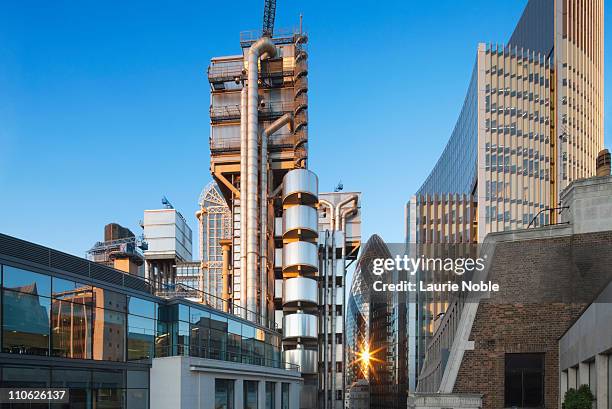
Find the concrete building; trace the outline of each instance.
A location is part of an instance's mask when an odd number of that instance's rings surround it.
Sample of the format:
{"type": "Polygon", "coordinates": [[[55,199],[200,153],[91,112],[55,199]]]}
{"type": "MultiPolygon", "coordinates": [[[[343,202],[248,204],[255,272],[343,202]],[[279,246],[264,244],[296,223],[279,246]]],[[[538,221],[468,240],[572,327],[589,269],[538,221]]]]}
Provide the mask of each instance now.
{"type": "Polygon", "coordinates": [[[243,319],[239,316],[180,298],[163,298],[155,295],[156,289],[140,277],[29,242],[0,234],[0,271],[2,310],[0,317],[0,388],[68,388],[70,401],[62,407],[84,407],[121,409],[262,408],[298,408],[302,379],[297,367],[281,361],[281,335],[276,331],[243,319]]]}
{"type": "Polygon", "coordinates": [[[176,282],[176,265],[181,262],[192,261],[192,232],[185,219],[167,200],[163,198],[165,209],[145,210],[143,222],[144,238],[148,245],[145,255],[145,278],[149,281],[159,290],[169,290],[176,282]]]}
{"type": "MultiPolygon", "coordinates": [[[[612,261],[612,176],[573,181],[560,195],[563,211],[558,224],[513,231],[491,233],[485,239],[481,256],[487,259],[486,268],[471,280],[493,281],[499,285],[501,291],[489,293],[480,298],[454,297],[427,346],[425,361],[418,380],[417,393],[409,397],[408,406],[413,408],[446,407],[467,408],[532,407],[558,408],[567,386],[575,386],[595,377],[596,370],[604,378],[604,360],[609,352],[608,331],[610,317],[601,313],[607,309],[605,301],[612,278],[610,267],[612,261]],[[592,322],[595,313],[600,321],[592,322]],[[593,332],[583,331],[590,325],[593,332]],[[587,365],[594,361],[592,369],[587,365]]],[[[605,389],[598,390],[599,385],[592,388],[601,396],[596,404],[606,408],[605,389]]]]}
{"type": "MultiPolygon", "coordinates": [[[[576,1],[530,0],[506,46],[478,44],[475,63],[464,104],[448,143],[429,176],[407,206],[406,242],[420,244],[445,243],[481,243],[489,233],[558,223],[560,192],[573,181],[595,175],[596,159],[603,146],[603,0],[584,2],[576,1]]],[[[410,389],[416,388],[416,376],[422,366],[426,346],[432,334],[430,301],[425,300],[410,311],[410,389]]]]}
{"type": "Polygon", "coordinates": [[[608,409],[612,407],[612,324],[612,282],[602,292],[587,308],[569,329],[563,335],[559,341],[560,403],[562,403],[564,396],[568,389],[572,388],[576,389],[585,384],[589,386],[595,398],[594,409],[608,409]]]}

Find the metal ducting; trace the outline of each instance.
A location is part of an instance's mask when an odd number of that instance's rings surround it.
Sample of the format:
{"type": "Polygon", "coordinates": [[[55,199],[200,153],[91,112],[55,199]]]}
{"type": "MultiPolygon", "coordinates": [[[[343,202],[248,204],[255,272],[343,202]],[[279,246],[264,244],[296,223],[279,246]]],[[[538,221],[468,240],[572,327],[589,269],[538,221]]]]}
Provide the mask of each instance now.
{"type": "Polygon", "coordinates": [[[282,296],[283,306],[289,307],[307,304],[318,306],[318,284],[316,280],[303,277],[295,277],[295,278],[284,279],[283,285],[282,296]]]}
{"type": "MultiPolygon", "coordinates": [[[[247,239],[246,248],[247,264],[246,269],[247,309],[252,312],[258,312],[258,304],[257,289],[260,284],[257,276],[259,259],[258,232],[258,196],[259,162],[259,117],[258,106],[259,102],[258,85],[259,60],[262,55],[273,59],[276,55],[276,47],[269,38],[263,37],[251,45],[248,54],[248,64],[247,127],[247,173],[246,182],[247,186],[246,197],[246,229],[247,239]]],[[[241,209],[245,198],[241,196],[241,209]]],[[[261,305],[261,311],[265,311],[265,306],[261,305]]],[[[242,285],[246,284],[243,278],[242,285]]]]}

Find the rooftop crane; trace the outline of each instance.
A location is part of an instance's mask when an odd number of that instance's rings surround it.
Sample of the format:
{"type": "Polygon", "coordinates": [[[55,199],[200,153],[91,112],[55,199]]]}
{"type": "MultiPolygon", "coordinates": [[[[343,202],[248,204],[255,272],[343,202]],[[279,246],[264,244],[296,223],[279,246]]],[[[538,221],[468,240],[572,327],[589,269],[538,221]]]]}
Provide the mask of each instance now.
{"type": "Polygon", "coordinates": [[[262,36],[272,38],[273,34],[276,6],[276,0],[265,0],[264,6],[263,23],[262,36]]]}

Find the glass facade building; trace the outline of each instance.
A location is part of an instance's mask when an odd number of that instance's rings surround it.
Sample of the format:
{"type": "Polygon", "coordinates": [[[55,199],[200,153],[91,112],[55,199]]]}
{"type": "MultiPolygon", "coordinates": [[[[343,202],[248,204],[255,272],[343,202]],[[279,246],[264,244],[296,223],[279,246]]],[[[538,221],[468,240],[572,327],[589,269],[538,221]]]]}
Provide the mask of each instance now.
{"type": "MultiPolygon", "coordinates": [[[[181,355],[277,368],[286,367],[281,361],[279,333],[206,306],[180,299],[164,299],[150,294],[151,287],[141,279],[86,260],[0,234],[0,280],[2,290],[0,294],[0,387],[65,387],[70,389],[70,403],[52,406],[70,408],[148,409],[149,405],[149,372],[153,358],[181,355]]],[[[33,407],[48,408],[46,404],[33,407]]]]}
{"type": "MultiPolygon", "coordinates": [[[[365,245],[354,273],[348,305],[346,321],[346,355],[347,369],[345,374],[348,396],[355,395],[352,390],[362,392],[368,390],[370,408],[405,408],[407,387],[406,324],[405,300],[396,298],[402,293],[379,295],[372,294],[373,280],[382,280],[386,282],[394,282],[398,278],[392,274],[388,277],[378,277],[372,274],[373,259],[392,257],[389,249],[379,236],[373,235],[365,245]],[[368,388],[364,389],[364,381],[367,381],[368,388]]],[[[357,408],[363,402],[348,399],[349,408],[357,408]]]]}
{"type": "MultiPolygon", "coordinates": [[[[603,0],[584,2],[576,0],[530,0],[507,45],[479,44],[475,64],[462,110],[445,149],[428,177],[406,206],[406,242],[412,244],[469,243],[482,242],[488,233],[557,223],[560,193],[571,181],[595,175],[596,158],[603,145],[603,0]]],[[[426,318],[432,309],[426,297],[421,296],[417,305],[408,306],[410,388],[416,388],[416,379],[424,358],[424,347],[434,328],[426,318]]]]}

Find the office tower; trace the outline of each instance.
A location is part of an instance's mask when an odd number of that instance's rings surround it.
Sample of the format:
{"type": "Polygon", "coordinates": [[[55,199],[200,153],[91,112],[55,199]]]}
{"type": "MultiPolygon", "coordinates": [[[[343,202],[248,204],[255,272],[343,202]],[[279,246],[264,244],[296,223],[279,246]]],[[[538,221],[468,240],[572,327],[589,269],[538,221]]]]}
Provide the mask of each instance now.
{"type": "Polygon", "coordinates": [[[344,273],[346,265],[356,258],[360,243],[359,193],[344,192],[319,195],[317,176],[307,168],[308,116],[308,55],[306,51],[307,35],[300,30],[276,31],[273,36],[250,32],[241,34],[242,55],[212,58],[208,71],[211,93],[210,121],[211,172],[231,215],[229,241],[222,243],[222,261],[230,273],[221,281],[231,308],[248,319],[283,331],[283,359],[289,365],[299,365],[304,380],[300,408],[339,408],[343,405],[342,346],[344,273]]]}
{"type": "MultiPolygon", "coordinates": [[[[507,45],[479,44],[476,53],[476,59],[464,104],[448,143],[429,176],[407,206],[407,242],[412,244],[465,243],[482,242],[488,233],[552,224],[558,222],[560,193],[571,181],[595,175],[596,157],[603,147],[603,0],[581,1],[530,0],[527,5],[507,45]]],[[[421,300],[418,306],[411,306],[409,327],[412,334],[411,345],[410,385],[414,388],[418,371],[423,361],[425,345],[433,327],[426,300],[421,300]]]]}
{"type": "Polygon", "coordinates": [[[286,32],[277,29],[273,38],[260,37],[260,33],[250,32],[241,33],[240,40],[242,51],[239,55],[212,58],[207,74],[211,89],[210,119],[211,123],[210,143],[211,157],[210,167],[212,175],[231,213],[231,277],[228,277],[229,296],[235,306],[243,308],[245,312],[269,323],[274,323],[274,273],[271,262],[275,244],[273,238],[274,219],[282,214],[280,199],[281,183],[285,174],[292,169],[305,168],[307,164],[307,54],[305,49],[306,35],[298,30],[286,32]]]}
{"type": "Polygon", "coordinates": [[[406,358],[406,303],[402,292],[388,292],[376,293],[372,291],[375,280],[384,283],[394,283],[399,281],[398,271],[388,272],[380,276],[373,274],[373,264],[375,259],[388,259],[394,257],[389,248],[377,234],[369,238],[362,251],[355,269],[347,308],[346,327],[346,367],[347,402],[350,409],[360,408],[367,400],[369,409],[406,408],[407,376],[406,358]],[[362,398],[367,393],[367,399],[362,398]]]}

